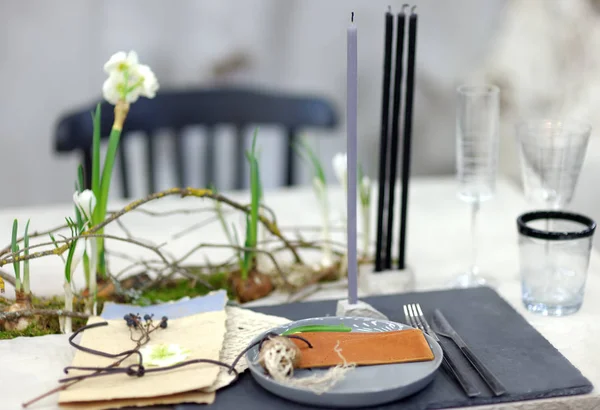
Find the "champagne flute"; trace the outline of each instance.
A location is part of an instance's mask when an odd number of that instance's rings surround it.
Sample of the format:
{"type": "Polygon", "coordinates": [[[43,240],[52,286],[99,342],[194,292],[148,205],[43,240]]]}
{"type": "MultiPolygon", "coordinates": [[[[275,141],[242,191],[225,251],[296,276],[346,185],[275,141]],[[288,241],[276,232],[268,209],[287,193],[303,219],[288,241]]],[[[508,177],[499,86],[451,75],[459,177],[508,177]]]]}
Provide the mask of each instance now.
{"type": "Polygon", "coordinates": [[[457,90],[456,139],[456,154],[458,187],[458,197],[470,205],[471,217],[471,238],[472,250],[470,267],[451,282],[451,286],[463,288],[479,286],[490,284],[490,280],[480,275],[477,258],[477,222],[481,203],[491,199],[495,195],[498,160],[499,142],[499,101],[500,91],[497,86],[485,84],[483,85],[460,85],[457,90]]]}

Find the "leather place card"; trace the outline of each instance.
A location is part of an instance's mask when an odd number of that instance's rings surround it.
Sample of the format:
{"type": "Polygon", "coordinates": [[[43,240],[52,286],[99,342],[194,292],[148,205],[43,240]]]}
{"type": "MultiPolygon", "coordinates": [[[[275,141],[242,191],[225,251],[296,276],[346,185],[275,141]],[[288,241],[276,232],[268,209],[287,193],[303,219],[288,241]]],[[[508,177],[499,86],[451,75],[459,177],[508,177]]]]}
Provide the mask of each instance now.
{"type": "Polygon", "coordinates": [[[309,348],[304,341],[292,339],[296,345],[300,348],[301,356],[298,368],[310,368],[331,367],[343,363],[344,358],[348,364],[365,365],[373,365],[427,361],[435,359],[433,353],[421,331],[416,329],[408,329],[399,331],[364,333],[346,332],[305,332],[298,335],[310,342],[313,348],[309,348]]]}

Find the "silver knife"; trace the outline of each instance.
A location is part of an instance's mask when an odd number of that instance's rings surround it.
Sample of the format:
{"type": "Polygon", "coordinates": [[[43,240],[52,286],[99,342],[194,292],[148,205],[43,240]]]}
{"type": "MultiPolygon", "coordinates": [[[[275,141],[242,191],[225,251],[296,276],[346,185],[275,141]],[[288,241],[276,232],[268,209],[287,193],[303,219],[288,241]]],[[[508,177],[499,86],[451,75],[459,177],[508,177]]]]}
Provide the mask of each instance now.
{"type": "Polygon", "coordinates": [[[505,388],[495,375],[481,362],[464,341],[452,327],[441,312],[436,309],[433,318],[436,333],[453,340],[454,342],[477,371],[492,391],[496,397],[507,393],[505,388]]]}

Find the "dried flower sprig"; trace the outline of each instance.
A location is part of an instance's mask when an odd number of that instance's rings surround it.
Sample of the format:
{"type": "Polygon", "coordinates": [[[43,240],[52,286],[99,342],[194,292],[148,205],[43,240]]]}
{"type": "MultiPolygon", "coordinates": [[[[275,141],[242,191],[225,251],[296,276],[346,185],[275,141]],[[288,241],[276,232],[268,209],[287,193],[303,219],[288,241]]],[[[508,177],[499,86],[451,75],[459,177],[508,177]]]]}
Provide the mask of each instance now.
{"type": "Polygon", "coordinates": [[[184,348],[177,344],[159,344],[155,345],[147,345],[140,349],[145,362],[146,366],[165,367],[184,362],[185,360],[191,353],[189,349],[184,348]]]}

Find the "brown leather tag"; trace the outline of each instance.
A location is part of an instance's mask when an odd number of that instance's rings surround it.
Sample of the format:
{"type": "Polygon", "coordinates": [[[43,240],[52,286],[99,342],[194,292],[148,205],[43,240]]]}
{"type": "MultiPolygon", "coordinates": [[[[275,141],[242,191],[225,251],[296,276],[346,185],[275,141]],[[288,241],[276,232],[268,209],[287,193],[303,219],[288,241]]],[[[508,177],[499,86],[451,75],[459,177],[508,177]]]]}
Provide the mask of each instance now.
{"type": "Polygon", "coordinates": [[[416,329],[408,329],[399,331],[366,333],[342,332],[310,332],[298,334],[311,343],[314,348],[310,349],[303,341],[292,339],[300,349],[301,357],[298,368],[309,368],[330,367],[344,363],[335,350],[336,345],[348,364],[369,365],[425,361],[433,360],[434,356],[422,332],[416,329]]]}

